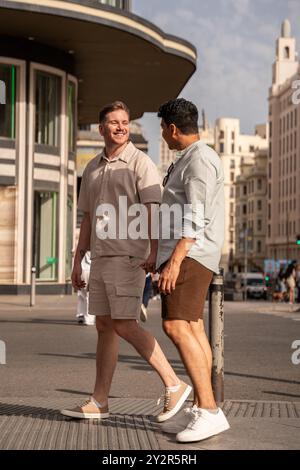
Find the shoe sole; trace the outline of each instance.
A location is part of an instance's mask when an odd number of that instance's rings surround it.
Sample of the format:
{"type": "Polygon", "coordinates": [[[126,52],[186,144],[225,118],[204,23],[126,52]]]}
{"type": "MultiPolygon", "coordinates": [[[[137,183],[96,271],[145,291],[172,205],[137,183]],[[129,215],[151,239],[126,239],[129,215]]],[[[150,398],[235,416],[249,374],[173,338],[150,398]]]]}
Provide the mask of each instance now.
{"type": "Polygon", "coordinates": [[[98,414],[100,413],[85,413],[75,412],[67,410],[62,410],[61,413],[62,415],[73,418],[82,419],[97,419],[102,420],[100,419],[105,419],[109,418],[109,413],[101,413],[101,415],[98,414]]]}
{"type": "Polygon", "coordinates": [[[175,407],[170,411],[162,416],[157,416],[157,421],[160,422],[164,422],[176,415],[178,411],[179,411],[190,394],[192,390],[192,387],[188,385],[185,390],[179,401],[177,403],[175,407]]]}
{"type": "Polygon", "coordinates": [[[179,442],[183,443],[196,442],[204,440],[219,434],[229,429],[230,425],[227,423],[224,424],[219,426],[212,432],[208,432],[197,436],[198,437],[191,438],[182,436],[176,436],[176,441],[179,442]]]}

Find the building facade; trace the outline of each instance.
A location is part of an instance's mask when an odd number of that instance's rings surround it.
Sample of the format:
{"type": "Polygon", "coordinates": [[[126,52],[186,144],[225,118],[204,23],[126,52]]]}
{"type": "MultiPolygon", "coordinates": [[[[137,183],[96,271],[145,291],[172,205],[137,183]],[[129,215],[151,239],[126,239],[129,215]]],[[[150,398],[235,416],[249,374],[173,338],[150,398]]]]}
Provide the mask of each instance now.
{"type": "Polygon", "coordinates": [[[235,184],[235,245],[234,270],[238,272],[244,271],[246,263],[249,272],[259,271],[264,272],[264,261],[266,257],[267,212],[267,208],[268,202],[267,198],[268,180],[267,176],[268,160],[268,149],[255,151],[254,161],[250,160],[245,160],[241,163],[240,170],[240,174],[237,178],[235,184]]]}
{"type": "Polygon", "coordinates": [[[215,149],[222,159],[224,171],[225,199],[225,240],[222,253],[221,264],[225,271],[234,271],[235,259],[236,235],[236,190],[235,183],[241,172],[241,166],[254,163],[255,152],[268,146],[267,141],[267,127],[264,123],[255,127],[255,134],[251,135],[242,134],[240,130],[240,123],[239,119],[222,118],[216,121],[215,132],[215,149]]]}
{"type": "Polygon", "coordinates": [[[86,125],[97,121],[99,109],[108,102],[119,98],[127,102],[135,119],[147,111],[156,111],[162,102],[176,97],[196,69],[196,51],[192,45],[176,37],[167,35],[154,25],[131,13],[129,1],[71,0],[58,1],[46,0],[0,0],[0,82],[1,86],[0,113],[0,206],[2,217],[0,224],[0,293],[13,294],[29,292],[32,266],[36,267],[37,293],[71,293],[70,277],[75,238],[77,185],[76,158],[77,125],[86,125]]]}
{"type": "Polygon", "coordinates": [[[300,67],[296,51],[296,40],[291,35],[291,27],[289,21],[285,20],[282,25],[281,35],[276,41],[276,59],[273,65],[273,74],[272,85],[269,91],[269,106],[270,140],[268,171],[268,221],[267,238],[268,258],[278,260],[288,260],[299,259],[300,253],[296,243],[296,238],[300,233],[300,105],[293,104],[292,96],[295,91],[292,86],[294,81],[300,80],[300,67]]]}

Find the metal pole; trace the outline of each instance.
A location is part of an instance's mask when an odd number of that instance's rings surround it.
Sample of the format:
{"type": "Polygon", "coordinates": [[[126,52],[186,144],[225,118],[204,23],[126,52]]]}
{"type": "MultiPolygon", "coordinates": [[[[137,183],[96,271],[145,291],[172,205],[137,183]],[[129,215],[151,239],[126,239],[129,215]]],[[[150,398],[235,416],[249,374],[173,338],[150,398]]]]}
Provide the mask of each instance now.
{"type": "Polygon", "coordinates": [[[245,251],[244,270],[245,276],[244,281],[244,301],[247,301],[247,280],[248,262],[248,229],[245,229],[245,233],[244,237],[245,243],[245,251]]]}
{"type": "Polygon", "coordinates": [[[37,268],[33,267],[31,269],[31,281],[30,298],[30,305],[31,307],[35,306],[36,287],[36,269],[37,268]]]}
{"type": "Polygon", "coordinates": [[[212,386],[216,402],[221,404],[224,400],[224,285],[223,268],[218,275],[214,274],[209,290],[209,335],[212,352],[212,386]]]}

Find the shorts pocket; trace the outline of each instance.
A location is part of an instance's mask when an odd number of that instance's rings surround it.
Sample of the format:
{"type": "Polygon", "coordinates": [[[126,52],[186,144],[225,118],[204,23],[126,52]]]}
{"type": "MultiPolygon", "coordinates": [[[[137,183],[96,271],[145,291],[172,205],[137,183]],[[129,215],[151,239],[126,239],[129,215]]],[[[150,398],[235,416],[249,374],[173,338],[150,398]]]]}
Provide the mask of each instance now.
{"type": "Polygon", "coordinates": [[[141,266],[141,265],[146,261],[142,258],[131,256],[128,257],[130,265],[135,269],[139,269],[138,268],[142,269],[141,266]]]}

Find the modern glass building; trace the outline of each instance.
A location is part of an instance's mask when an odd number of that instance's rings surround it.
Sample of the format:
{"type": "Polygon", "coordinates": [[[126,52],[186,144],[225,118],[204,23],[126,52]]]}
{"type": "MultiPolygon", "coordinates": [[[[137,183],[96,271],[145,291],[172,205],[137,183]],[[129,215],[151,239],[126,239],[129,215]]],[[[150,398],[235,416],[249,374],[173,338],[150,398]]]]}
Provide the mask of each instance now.
{"type": "Polygon", "coordinates": [[[32,266],[37,268],[38,293],[71,293],[70,279],[76,219],[76,169],[75,165],[77,126],[96,122],[99,108],[112,100],[121,99],[128,103],[134,119],[146,112],[156,111],[160,103],[178,95],[196,69],[196,52],[194,46],[179,38],[167,35],[151,23],[133,14],[129,0],[34,0],[0,0],[0,209],[2,217],[0,223],[0,294],[28,293],[32,266]]]}

